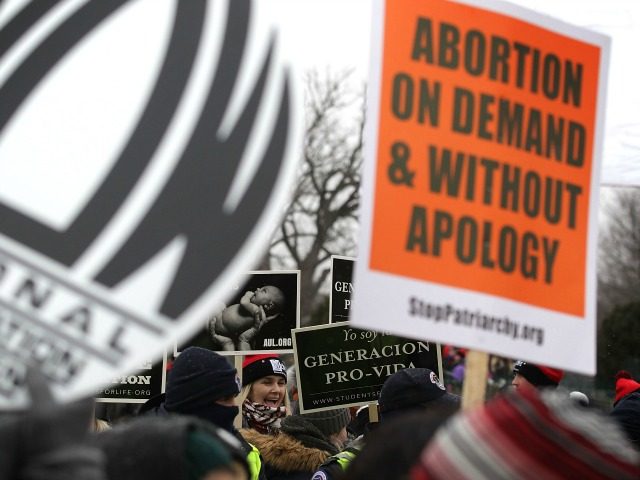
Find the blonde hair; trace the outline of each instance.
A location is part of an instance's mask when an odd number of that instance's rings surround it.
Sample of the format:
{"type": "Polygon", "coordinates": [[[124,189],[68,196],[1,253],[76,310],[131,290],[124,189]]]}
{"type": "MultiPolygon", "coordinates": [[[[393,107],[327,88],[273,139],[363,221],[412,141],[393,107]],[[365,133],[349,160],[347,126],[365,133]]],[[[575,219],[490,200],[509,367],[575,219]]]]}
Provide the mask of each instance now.
{"type": "Polygon", "coordinates": [[[111,425],[106,421],[102,419],[96,418],[94,418],[93,424],[93,428],[92,428],[94,432],[102,432],[110,429],[111,425]]]}

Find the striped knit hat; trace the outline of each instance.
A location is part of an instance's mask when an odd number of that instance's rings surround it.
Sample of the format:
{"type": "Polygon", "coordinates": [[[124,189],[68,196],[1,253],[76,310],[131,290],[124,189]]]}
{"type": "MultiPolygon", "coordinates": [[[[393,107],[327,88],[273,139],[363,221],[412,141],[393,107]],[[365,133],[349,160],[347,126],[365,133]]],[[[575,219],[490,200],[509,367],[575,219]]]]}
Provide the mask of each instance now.
{"type": "Polygon", "coordinates": [[[258,354],[256,355],[249,355],[245,357],[242,366],[243,377],[242,380],[243,386],[250,384],[262,378],[273,375],[283,377],[286,383],[287,379],[286,367],[280,359],[279,355],[275,354],[258,354]]]}
{"type": "Polygon", "coordinates": [[[445,479],[499,480],[556,478],[561,479],[596,479],[637,480],[640,476],[640,458],[614,423],[597,412],[577,407],[567,396],[552,390],[541,391],[531,388],[524,388],[498,397],[481,408],[458,415],[438,431],[421,455],[419,463],[412,470],[412,480],[445,479]]]}

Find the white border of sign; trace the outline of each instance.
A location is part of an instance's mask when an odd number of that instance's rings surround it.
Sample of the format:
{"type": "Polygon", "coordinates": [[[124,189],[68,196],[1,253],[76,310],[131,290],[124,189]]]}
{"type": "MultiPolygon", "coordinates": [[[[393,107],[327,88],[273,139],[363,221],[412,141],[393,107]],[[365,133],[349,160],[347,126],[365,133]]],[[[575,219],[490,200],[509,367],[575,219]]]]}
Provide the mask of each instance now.
{"type": "Polygon", "coordinates": [[[366,143],[358,261],[355,266],[351,323],[356,327],[389,331],[399,335],[430,340],[545,364],[589,375],[596,374],[595,342],[596,328],[596,266],[598,194],[603,136],[603,127],[610,47],[609,37],[584,29],[518,6],[496,0],[461,0],[457,2],[515,17],[535,24],[555,32],[601,47],[600,71],[602,75],[598,87],[587,244],[585,314],[584,318],[561,313],[494,296],[381,272],[370,269],[369,265],[375,178],[377,159],[377,126],[380,110],[379,100],[383,45],[384,0],[375,0],[373,9],[372,52],[368,96],[368,110],[366,130],[366,143]],[[505,335],[492,335],[480,329],[470,328],[457,328],[446,322],[438,322],[408,314],[408,302],[411,297],[429,302],[436,308],[449,306],[475,313],[509,318],[512,322],[544,329],[544,346],[530,345],[534,342],[512,341],[505,335]]]}

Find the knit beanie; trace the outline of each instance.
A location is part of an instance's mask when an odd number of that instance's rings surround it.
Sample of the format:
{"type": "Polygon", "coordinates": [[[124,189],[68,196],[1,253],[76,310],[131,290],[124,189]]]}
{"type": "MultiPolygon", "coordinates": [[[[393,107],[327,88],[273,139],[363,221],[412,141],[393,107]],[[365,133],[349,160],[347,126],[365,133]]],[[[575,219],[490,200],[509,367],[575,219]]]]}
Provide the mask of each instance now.
{"type": "Polygon", "coordinates": [[[615,377],[616,381],[616,385],[615,390],[616,392],[613,405],[615,406],[620,400],[631,393],[635,391],[640,390],[640,383],[636,382],[632,377],[630,373],[626,371],[619,371],[615,377]]]}
{"type": "Polygon", "coordinates": [[[168,375],[165,400],[165,409],[171,412],[190,413],[210,405],[218,399],[238,394],[240,390],[239,380],[236,374],[236,369],[231,366],[226,358],[213,351],[198,347],[188,347],[178,355],[168,375]]]}
{"type": "Polygon", "coordinates": [[[532,478],[578,478],[588,480],[604,479],[629,480],[640,478],[640,455],[634,451],[615,422],[598,412],[579,407],[563,393],[551,389],[540,390],[529,388],[515,390],[496,398],[480,408],[457,414],[439,430],[423,451],[417,464],[411,472],[412,480],[440,479],[481,480],[532,478]]]}
{"type": "Polygon", "coordinates": [[[561,370],[549,367],[537,365],[522,361],[517,361],[514,366],[513,369],[514,374],[519,374],[536,387],[557,387],[565,373],[561,370]]]}
{"type": "Polygon", "coordinates": [[[250,384],[259,379],[267,376],[274,375],[280,376],[286,380],[287,380],[286,368],[277,354],[260,354],[258,355],[250,355],[246,356],[243,362],[243,378],[242,380],[243,386],[250,384]]]}
{"type": "Polygon", "coordinates": [[[460,406],[460,396],[448,393],[435,372],[426,368],[407,368],[394,373],[386,379],[381,389],[378,401],[382,417],[390,417],[389,413],[421,408],[427,405],[447,405],[454,408],[460,406]]]}
{"type": "Polygon", "coordinates": [[[230,468],[232,461],[231,454],[221,442],[203,430],[196,430],[188,433],[186,444],[186,455],[187,471],[189,480],[199,480],[205,476],[209,471],[225,468],[230,468]]]}
{"type": "Polygon", "coordinates": [[[313,412],[301,414],[300,416],[311,423],[323,434],[327,437],[331,435],[339,432],[348,425],[351,420],[350,414],[348,408],[340,408],[338,409],[328,410],[317,412],[313,412]]]}
{"type": "Polygon", "coordinates": [[[332,442],[330,438],[330,434],[326,434],[319,430],[315,424],[303,414],[286,416],[282,421],[280,432],[277,437],[271,437],[276,439],[281,435],[285,435],[285,441],[287,436],[291,437],[299,442],[306,448],[317,449],[327,453],[326,457],[339,453],[338,445],[332,442]]]}

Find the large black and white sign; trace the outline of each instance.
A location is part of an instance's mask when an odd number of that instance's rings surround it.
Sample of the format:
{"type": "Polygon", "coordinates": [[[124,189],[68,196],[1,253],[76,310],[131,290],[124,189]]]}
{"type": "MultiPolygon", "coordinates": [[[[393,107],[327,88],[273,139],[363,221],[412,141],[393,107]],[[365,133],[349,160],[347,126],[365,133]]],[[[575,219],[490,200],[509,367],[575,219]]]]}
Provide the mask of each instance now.
{"type": "Polygon", "coordinates": [[[134,372],[148,358],[159,359],[163,350],[189,338],[237,281],[237,277],[253,267],[277,223],[293,179],[301,130],[298,100],[289,68],[283,64],[274,29],[261,23],[250,0],[70,0],[54,2],[1,1],[0,6],[0,302],[0,408],[25,404],[24,377],[28,365],[41,368],[61,401],[97,393],[104,385],[100,380],[134,372]]]}
{"type": "Polygon", "coordinates": [[[442,363],[439,344],[431,343],[425,340],[413,340],[381,332],[353,328],[347,321],[334,324],[301,328],[293,331],[294,351],[299,398],[299,405],[302,412],[327,410],[332,408],[362,405],[377,401],[382,386],[387,377],[404,368],[424,367],[435,371],[443,379],[442,363]]]}
{"type": "Polygon", "coordinates": [[[239,279],[239,283],[228,297],[229,301],[225,304],[219,304],[210,314],[194,337],[180,347],[180,351],[189,346],[197,346],[228,355],[240,355],[270,352],[285,353],[293,353],[292,330],[300,327],[300,270],[288,270],[286,271],[254,271],[239,279]]]}
{"type": "Polygon", "coordinates": [[[135,372],[116,376],[109,379],[109,385],[101,389],[96,395],[96,401],[102,403],[144,403],[153,397],[165,391],[167,368],[167,359],[166,354],[163,354],[162,359],[155,363],[148,361],[141,364],[135,372]]]}

